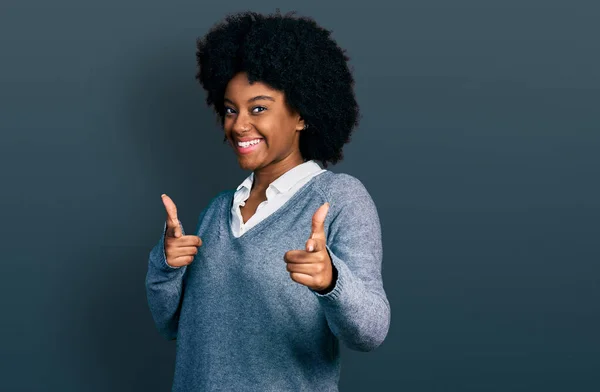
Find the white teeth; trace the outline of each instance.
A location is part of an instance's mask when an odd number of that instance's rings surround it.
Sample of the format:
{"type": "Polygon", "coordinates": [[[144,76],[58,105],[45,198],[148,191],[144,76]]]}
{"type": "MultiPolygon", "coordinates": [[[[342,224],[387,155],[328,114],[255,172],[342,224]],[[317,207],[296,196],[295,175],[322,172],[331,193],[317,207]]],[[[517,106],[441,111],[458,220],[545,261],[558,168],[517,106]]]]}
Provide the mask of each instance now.
{"type": "Polygon", "coordinates": [[[251,145],[258,144],[260,141],[260,139],[256,139],[248,142],[238,142],[238,145],[242,147],[247,147],[251,145]]]}

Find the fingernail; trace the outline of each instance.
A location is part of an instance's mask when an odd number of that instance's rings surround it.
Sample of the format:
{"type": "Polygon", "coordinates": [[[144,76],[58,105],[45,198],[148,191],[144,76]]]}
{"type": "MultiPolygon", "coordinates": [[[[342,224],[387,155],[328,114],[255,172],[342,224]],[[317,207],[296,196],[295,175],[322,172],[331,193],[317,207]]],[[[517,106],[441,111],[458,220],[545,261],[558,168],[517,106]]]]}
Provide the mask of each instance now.
{"type": "Polygon", "coordinates": [[[313,245],[311,245],[313,244],[309,245],[308,250],[312,252],[314,249],[313,245]]]}

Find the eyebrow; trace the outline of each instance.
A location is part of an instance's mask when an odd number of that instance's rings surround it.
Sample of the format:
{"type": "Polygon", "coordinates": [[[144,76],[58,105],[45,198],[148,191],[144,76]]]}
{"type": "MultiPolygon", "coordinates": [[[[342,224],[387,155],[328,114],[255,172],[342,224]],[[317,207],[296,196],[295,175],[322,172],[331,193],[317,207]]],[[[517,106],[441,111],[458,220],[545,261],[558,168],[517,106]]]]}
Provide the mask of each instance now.
{"type": "MultiPolygon", "coordinates": [[[[273,97],[265,95],[260,95],[249,99],[247,102],[249,103],[252,102],[259,100],[269,100],[275,102],[275,100],[273,97]]],[[[234,104],[234,102],[227,98],[224,98],[224,101],[229,103],[234,104]]]]}

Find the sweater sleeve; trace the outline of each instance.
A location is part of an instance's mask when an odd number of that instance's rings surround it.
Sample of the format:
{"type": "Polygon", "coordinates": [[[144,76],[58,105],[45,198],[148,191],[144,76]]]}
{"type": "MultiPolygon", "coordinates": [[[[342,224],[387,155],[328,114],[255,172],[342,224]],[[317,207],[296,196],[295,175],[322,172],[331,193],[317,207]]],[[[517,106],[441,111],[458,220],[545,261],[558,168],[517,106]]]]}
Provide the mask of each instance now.
{"type": "MultiPolygon", "coordinates": [[[[165,221],[162,235],[157,243],[150,252],[148,262],[148,268],[145,282],[148,304],[155,323],[158,330],[166,339],[171,340],[176,339],[178,326],[180,307],[183,290],[183,279],[187,266],[179,267],[173,267],[167,264],[164,249],[164,241],[167,225],[165,221]]],[[[179,222],[183,235],[185,235],[181,222],[179,222]]]]}
{"type": "Polygon", "coordinates": [[[323,307],[330,328],[335,336],[349,348],[358,351],[370,351],[378,347],[384,340],[388,333],[391,315],[389,303],[382,283],[382,245],[380,221],[374,202],[363,184],[354,177],[345,174],[342,183],[336,185],[336,196],[332,198],[331,205],[339,204],[330,224],[327,242],[327,248],[334,267],[337,271],[337,278],[333,289],[325,294],[314,292],[323,307]]]}

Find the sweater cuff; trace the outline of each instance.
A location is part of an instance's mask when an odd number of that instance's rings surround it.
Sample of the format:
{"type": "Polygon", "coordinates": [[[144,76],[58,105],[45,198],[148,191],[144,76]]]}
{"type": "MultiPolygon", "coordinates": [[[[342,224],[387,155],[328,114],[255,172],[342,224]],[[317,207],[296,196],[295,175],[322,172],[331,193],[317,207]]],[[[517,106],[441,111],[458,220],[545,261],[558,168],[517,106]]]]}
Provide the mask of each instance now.
{"type": "Polygon", "coordinates": [[[332,290],[325,294],[320,294],[316,291],[312,290],[317,297],[327,302],[333,302],[337,301],[343,294],[346,286],[350,285],[351,279],[351,272],[345,263],[334,254],[327,244],[326,246],[327,250],[331,259],[333,266],[337,271],[337,278],[334,286],[332,290]]]}

